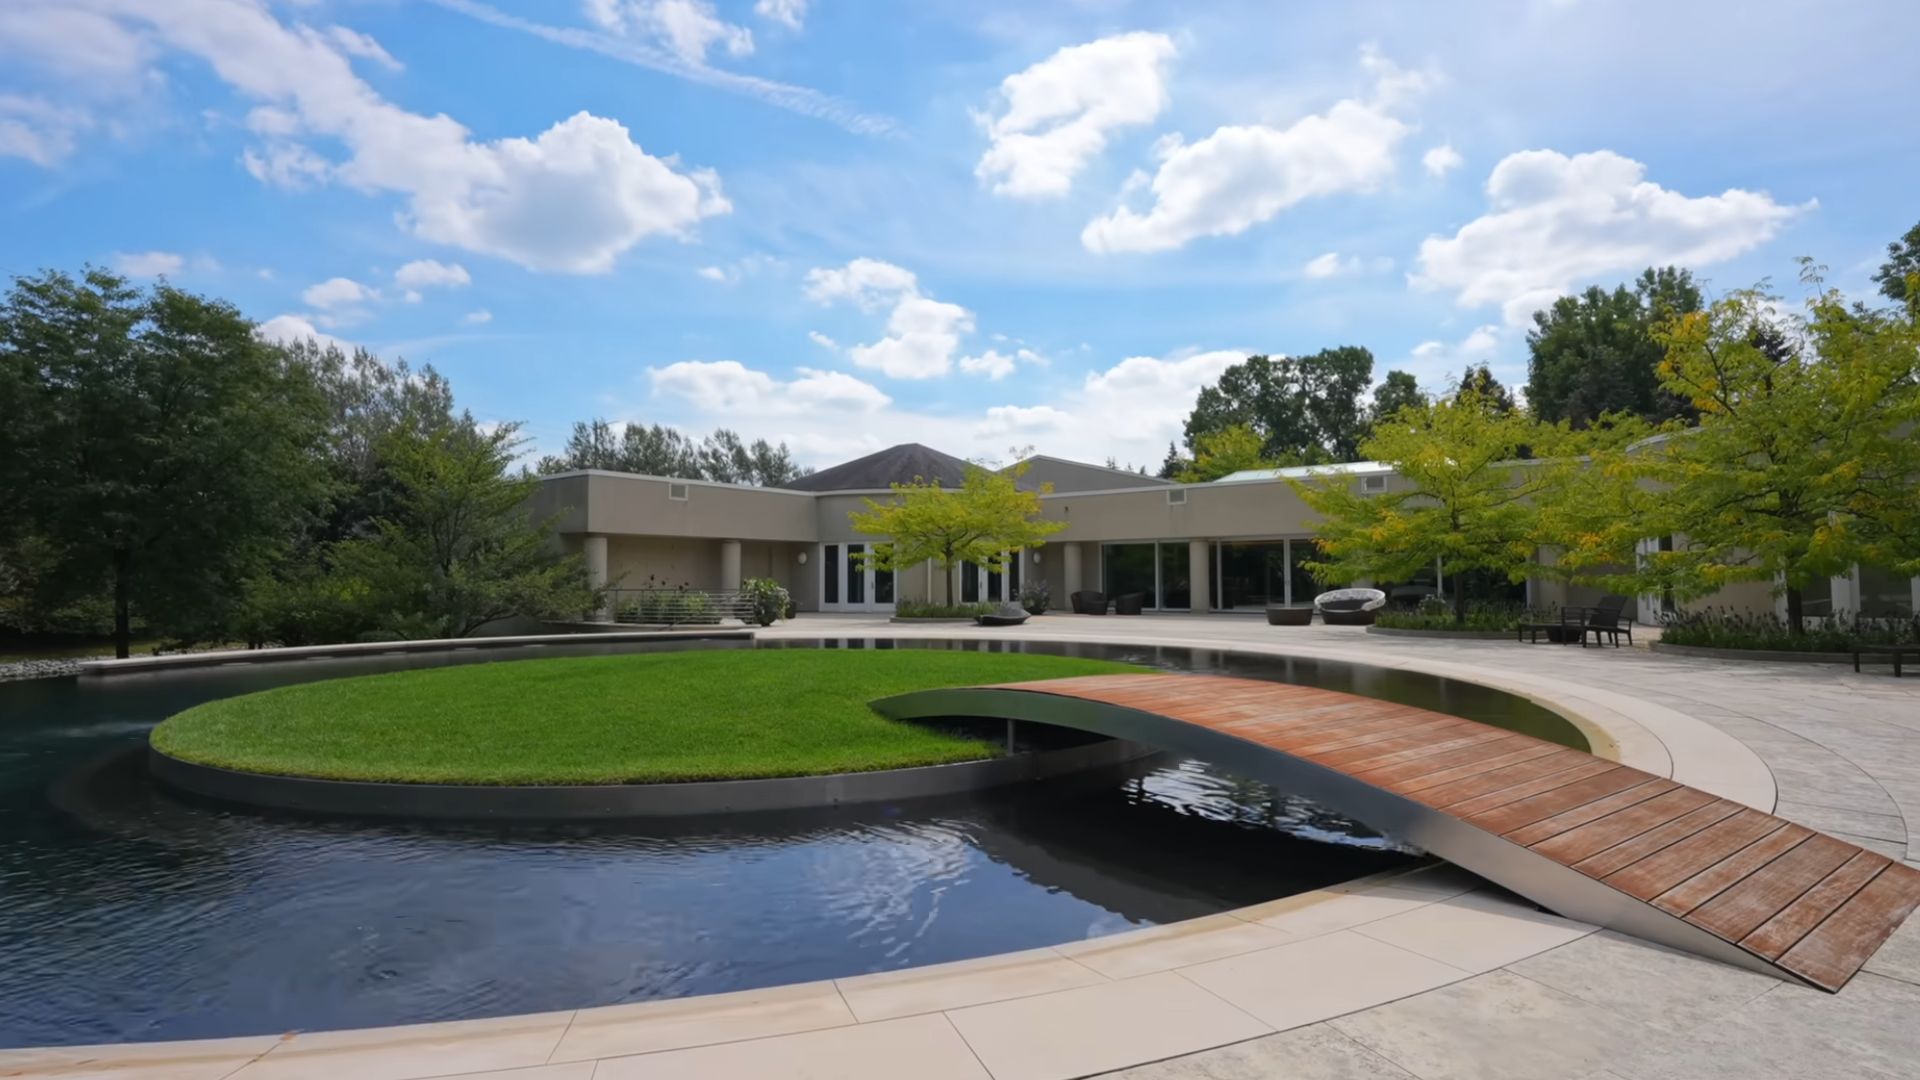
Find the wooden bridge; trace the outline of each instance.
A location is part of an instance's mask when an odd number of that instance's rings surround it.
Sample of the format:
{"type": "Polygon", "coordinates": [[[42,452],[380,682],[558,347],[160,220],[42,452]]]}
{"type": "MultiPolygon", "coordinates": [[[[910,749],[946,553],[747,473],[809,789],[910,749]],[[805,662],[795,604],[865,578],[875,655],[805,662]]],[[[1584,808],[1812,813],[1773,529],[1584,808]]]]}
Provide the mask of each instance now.
{"type": "Polygon", "coordinates": [[[899,719],[968,716],[1050,723],[1144,742],[1197,757],[1318,802],[1446,859],[1562,915],[1835,992],[1842,987],[1920,902],[1920,871],[1772,815],[1572,748],[1461,718],[1344,693],[1256,680],[1198,675],[1118,675],[911,693],[874,702],[875,709],[899,719]]]}

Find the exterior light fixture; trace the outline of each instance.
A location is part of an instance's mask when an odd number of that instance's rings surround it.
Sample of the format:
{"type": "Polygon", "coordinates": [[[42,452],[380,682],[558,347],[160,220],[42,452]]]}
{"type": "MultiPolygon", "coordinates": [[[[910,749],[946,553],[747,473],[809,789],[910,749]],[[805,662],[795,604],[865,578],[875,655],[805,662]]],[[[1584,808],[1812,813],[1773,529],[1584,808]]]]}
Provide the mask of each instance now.
{"type": "Polygon", "coordinates": [[[1033,563],[1040,564],[1042,561],[1042,554],[1038,549],[1032,552],[1033,563]]]}
{"type": "Polygon", "coordinates": [[[797,553],[797,562],[803,566],[808,560],[808,553],[803,550],[797,553]]]}

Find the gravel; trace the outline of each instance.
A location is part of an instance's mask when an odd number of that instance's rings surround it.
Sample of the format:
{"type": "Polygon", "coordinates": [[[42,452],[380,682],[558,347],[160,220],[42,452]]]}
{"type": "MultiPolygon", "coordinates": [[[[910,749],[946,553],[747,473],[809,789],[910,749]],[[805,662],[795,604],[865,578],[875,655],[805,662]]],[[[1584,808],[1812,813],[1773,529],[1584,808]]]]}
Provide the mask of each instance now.
{"type": "Polygon", "coordinates": [[[73,659],[42,659],[0,663],[0,683],[30,679],[72,676],[79,674],[81,661],[73,659]]]}

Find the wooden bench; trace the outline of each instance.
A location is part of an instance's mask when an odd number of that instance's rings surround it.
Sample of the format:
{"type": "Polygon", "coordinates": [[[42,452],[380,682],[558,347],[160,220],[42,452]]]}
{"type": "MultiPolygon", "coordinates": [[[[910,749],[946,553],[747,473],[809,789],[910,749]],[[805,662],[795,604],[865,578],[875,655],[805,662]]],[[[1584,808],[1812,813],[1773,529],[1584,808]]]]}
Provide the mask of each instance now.
{"type": "Polygon", "coordinates": [[[1861,656],[1890,656],[1895,677],[1902,677],[1902,661],[1905,656],[1920,658],[1920,645],[1858,645],[1850,649],[1853,662],[1853,668],[1856,673],[1861,671],[1861,656]]]}

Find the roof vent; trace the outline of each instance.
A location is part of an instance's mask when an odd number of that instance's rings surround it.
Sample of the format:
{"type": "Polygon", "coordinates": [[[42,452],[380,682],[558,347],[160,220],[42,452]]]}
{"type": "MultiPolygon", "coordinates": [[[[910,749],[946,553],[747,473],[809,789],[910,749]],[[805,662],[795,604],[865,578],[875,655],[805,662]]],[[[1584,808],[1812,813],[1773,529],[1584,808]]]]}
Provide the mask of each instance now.
{"type": "Polygon", "coordinates": [[[678,482],[668,484],[668,498],[675,501],[687,501],[689,497],[689,484],[678,482]]]}
{"type": "Polygon", "coordinates": [[[1368,494],[1384,493],[1387,489],[1387,477],[1383,475],[1370,475],[1361,477],[1361,489],[1363,493],[1368,494]]]}
{"type": "Polygon", "coordinates": [[[1183,505],[1187,503],[1187,498],[1188,492],[1183,488],[1167,490],[1166,499],[1168,505],[1183,505]]]}

